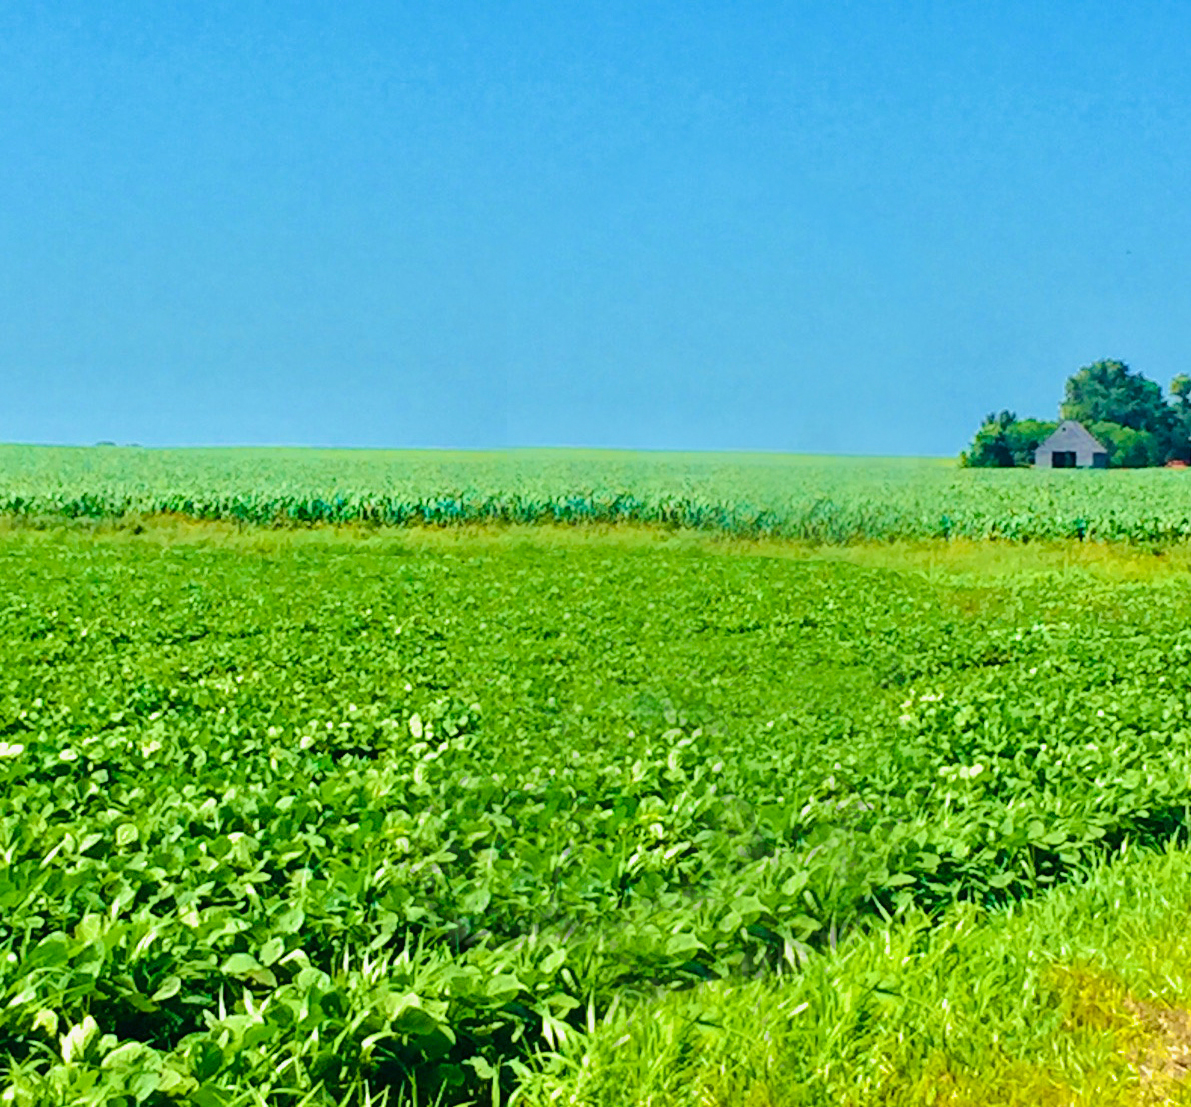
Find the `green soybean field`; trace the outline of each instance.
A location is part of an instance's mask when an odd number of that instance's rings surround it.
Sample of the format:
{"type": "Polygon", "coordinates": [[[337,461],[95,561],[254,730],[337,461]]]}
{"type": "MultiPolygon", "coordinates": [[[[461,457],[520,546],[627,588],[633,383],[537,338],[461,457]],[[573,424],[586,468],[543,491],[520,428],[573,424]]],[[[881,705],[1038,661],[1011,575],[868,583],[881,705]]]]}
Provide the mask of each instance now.
{"type": "MultiPolygon", "coordinates": [[[[1049,895],[1128,853],[1160,851],[1185,836],[1191,802],[1191,613],[1187,556],[1178,550],[1073,558],[1065,546],[1020,550],[1015,568],[980,568],[985,544],[916,547],[833,555],[775,542],[738,545],[666,530],[360,531],[142,527],[102,531],[53,526],[0,532],[0,1080],[13,1104],[635,1102],[634,1079],[600,1078],[598,1045],[619,1019],[668,995],[687,1003],[754,980],[794,988],[880,929],[913,924],[929,934],[960,908],[996,913],[1049,895]]],[[[779,1071],[767,1102],[844,1102],[860,1084],[831,1052],[822,1065],[779,1071]]],[[[881,1069],[865,1102],[911,1102],[902,1070],[881,1069]]],[[[741,1070],[727,1093],[684,1084],[692,1102],[745,1102],[751,1077],[741,1070]]],[[[654,1050],[631,1026],[608,1056],[654,1050]]],[[[798,1008],[799,1018],[835,1018],[819,992],[798,1008]]],[[[941,1063],[928,1039],[907,1066],[941,1063]]],[[[869,999],[896,987],[857,977],[869,999]]],[[[714,1033],[697,1013],[682,1034],[714,1033]]]]}

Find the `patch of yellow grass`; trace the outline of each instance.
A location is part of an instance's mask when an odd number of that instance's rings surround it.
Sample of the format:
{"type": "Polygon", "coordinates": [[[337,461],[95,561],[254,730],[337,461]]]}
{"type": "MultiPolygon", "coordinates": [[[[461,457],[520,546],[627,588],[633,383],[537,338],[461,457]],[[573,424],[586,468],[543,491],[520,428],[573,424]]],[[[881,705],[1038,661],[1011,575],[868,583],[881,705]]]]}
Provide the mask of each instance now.
{"type": "Polygon", "coordinates": [[[1185,577],[1191,570],[1191,545],[1159,547],[1078,540],[1022,543],[999,540],[947,539],[856,543],[834,546],[777,538],[749,538],[641,524],[468,524],[456,526],[381,527],[359,524],[276,527],[198,520],[184,516],[160,515],[107,521],[52,522],[42,528],[13,518],[0,518],[0,535],[36,536],[48,541],[64,538],[235,547],[253,550],[279,550],[311,545],[387,545],[405,549],[477,552],[523,545],[550,548],[603,546],[636,550],[654,548],[717,555],[846,563],[866,568],[905,572],[961,583],[1048,574],[1080,574],[1119,581],[1156,582],[1185,577]]]}

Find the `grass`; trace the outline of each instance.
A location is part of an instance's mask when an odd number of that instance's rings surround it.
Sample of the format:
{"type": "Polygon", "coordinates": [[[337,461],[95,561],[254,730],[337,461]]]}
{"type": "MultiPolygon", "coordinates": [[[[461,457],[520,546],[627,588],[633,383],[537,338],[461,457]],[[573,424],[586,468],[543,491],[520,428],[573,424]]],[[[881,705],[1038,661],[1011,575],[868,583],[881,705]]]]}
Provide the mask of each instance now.
{"type": "Polygon", "coordinates": [[[0,534],[53,543],[98,540],[108,543],[125,541],[144,546],[207,546],[263,552],[306,548],[469,552],[500,551],[521,546],[560,550],[585,548],[650,549],[854,565],[868,569],[920,574],[930,579],[980,585],[1044,575],[1086,575],[1107,581],[1148,582],[1184,578],[1191,570],[1191,543],[1155,545],[1097,541],[1050,540],[1026,543],[969,538],[863,541],[834,546],[778,537],[751,538],[635,523],[537,524],[473,523],[450,526],[379,526],[351,523],[278,528],[220,520],[203,520],[175,514],[152,514],[100,519],[31,519],[0,515],[0,534]]]}
{"type": "Polygon", "coordinates": [[[714,982],[611,1012],[584,1035],[575,1035],[526,1086],[526,1104],[569,1103],[605,1107],[877,1105],[945,1104],[951,1107],[1125,1105],[1191,1102],[1191,1017],[1191,852],[1173,847],[1162,854],[1126,852],[1112,864],[1099,866],[1084,883],[1059,888],[1037,900],[992,913],[961,904],[936,924],[915,916],[853,938],[809,962],[802,972],[766,980],[714,982]]]}

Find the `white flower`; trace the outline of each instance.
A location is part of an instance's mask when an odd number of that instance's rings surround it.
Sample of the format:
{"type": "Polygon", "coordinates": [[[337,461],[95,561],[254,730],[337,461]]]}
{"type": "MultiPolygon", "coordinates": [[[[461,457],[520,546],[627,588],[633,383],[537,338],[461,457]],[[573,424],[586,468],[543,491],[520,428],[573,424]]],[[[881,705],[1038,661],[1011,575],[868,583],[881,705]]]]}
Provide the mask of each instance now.
{"type": "Polygon", "coordinates": [[[14,743],[10,744],[6,742],[0,741],[0,758],[9,757],[15,757],[23,753],[25,746],[20,743],[14,743]]]}
{"type": "Polygon", "coordinates": [[[424,731],[422,721],[419,714],[416,713],[409,718],[409,729],[413,738],[420,740],[423,736],[424,731]]]}
{"type": "Polygon", "coordinates": [[[59,760],[66,762],[72,762],[77,760],[79,755],[76,751],[70,748],[65,748],[59,754],[59,760]]]}

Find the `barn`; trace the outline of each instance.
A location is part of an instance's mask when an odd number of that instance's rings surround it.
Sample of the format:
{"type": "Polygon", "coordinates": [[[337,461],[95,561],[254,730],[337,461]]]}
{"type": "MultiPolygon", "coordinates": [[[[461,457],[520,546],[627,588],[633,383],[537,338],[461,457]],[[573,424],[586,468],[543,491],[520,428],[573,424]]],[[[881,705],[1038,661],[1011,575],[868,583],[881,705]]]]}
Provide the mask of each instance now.
{"type": "Polygon", "coordinates": [[[1039,468],[1107,468],[1108,453],[1106,449],[1080,422],[1073,420],[1064,420],[1048,438],[1038,446],[1035,452],[1035,466],[1039,468]]]}

